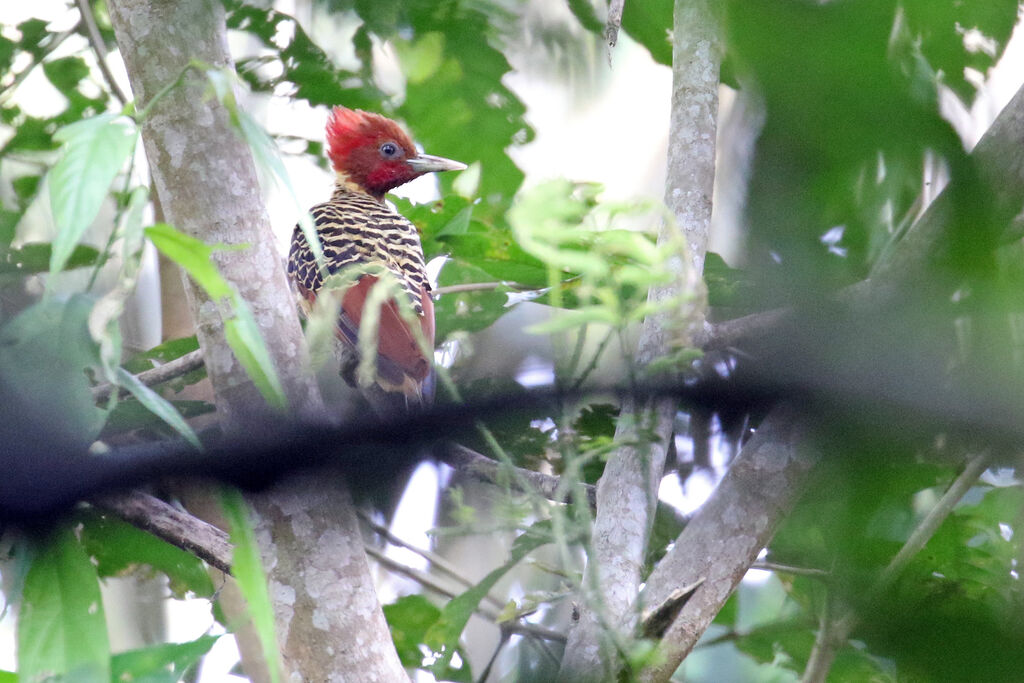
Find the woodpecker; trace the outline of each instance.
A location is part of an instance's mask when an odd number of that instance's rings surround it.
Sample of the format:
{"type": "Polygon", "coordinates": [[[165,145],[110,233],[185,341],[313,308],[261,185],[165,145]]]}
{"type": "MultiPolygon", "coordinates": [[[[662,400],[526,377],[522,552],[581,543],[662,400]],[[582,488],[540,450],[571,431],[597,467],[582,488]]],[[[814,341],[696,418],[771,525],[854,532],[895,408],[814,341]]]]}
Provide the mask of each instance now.
{"type": "MultiPolygon", "coordinates": [[[[462,163],[417,152],[409,136],[394,121],[377,114],[335,106],[325,125],[329,159],[336,173],[335,186],[330,200],[312,207],[310,211],[324,251],[326,271],[330,275],[352,265],[383,268],[395,278],[419,320],[420,332],[432,349],[435,329],[433,301],[419,234],[414,225],[384,202],[385,193],[426,173],[466,169],[462,163]]],[[[417,337],[399,311],[394,298],[381,306],[378,332],[376,384],[385,391],[403,394],[408,404],[421,404],[430,400],[432,357],[423,353],[417,337]]],[[[297,290],[301,309],[308,314],[325,281],[303,232],[297,225],[292,237],[287,270],[297,290]]],[[[348,348],[356,349],[365,300],[378,277],[364,273],[343,295],[335,334],[348,348]]],[[[346,378],[352,383],[350,368],[346,378]]]]}

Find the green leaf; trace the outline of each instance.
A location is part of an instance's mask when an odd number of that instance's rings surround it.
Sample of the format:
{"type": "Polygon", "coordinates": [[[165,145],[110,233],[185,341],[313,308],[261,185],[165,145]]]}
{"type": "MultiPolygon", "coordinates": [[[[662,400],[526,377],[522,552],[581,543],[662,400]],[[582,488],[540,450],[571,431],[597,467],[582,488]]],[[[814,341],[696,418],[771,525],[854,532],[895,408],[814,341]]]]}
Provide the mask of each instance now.
{"type": "Polygon", "coordinates": [[[594,34],[603,36],[605,28],[605,24],[598,17],[591,0],[568,0],[568,6],[570,10],[583,27],[594,34]]]}
{"type": "Polygon", "coordinates": [[[130,118],[114,113],[107,113],[77,122],[63,128],[54,135],[54,139],[65,144],[62,155],[47,175],[51,209],[57,230],[50,265],[51,275],[60,272],[88,227],[96,217],[112,182],[132,152],[138,133],[135,123],[130,118]]]}
{"type": "MultiPolygon", "coordinates": [[[[162,436],[172,436],[176,433],[162,420],[133,398],[121,399],[110,412],[99,438],[104,439],[110,438],[137,430],[148,430],[162,436]]],[[[209,402],[197,400],[172,400],[170,402],[178,413],[187,419],[210,413],[215,411],[215,406],[209,402]]]]}
{"type": "Polygon", "coordinates": [[[476,609],[480,602],[499,580],[530,552],[551,541],[550,521],[542,521],[531,526],[516,538],[510,551],[510,558],[505,564],[492,571],[474,587],[450,600],[444,608],[438,621],[429,628],[425,636],[425,641],[433,650],[441,655],[435,667],[447,667],[457,647],[459,639],[470,617],[476,609]]]}
{"type": "Polygon", "coordinates": [[[169,340],[162,343],[146,351],[134,355],[122,365],[128,371],[136,374],[176,359],[199,348],[197,337],[193,334],[192,336],[169,340]]]}
{"type": "Polygon", "coordinates": [[[63,93],[74,89],[91,71],[83,58],[75,56],[68,56],[44,62],[43,71],[47,78],[55,87],[63,93]]]}
{"type": "Polygon", "coordinates": [[[212,260],[212,254],[219,249],[244,249],[246,245],[216,245],[212,247],[179,231],[167,224],[161,223],[145,229],[146,235],[163,254],[186,270],[190,277],[215,301],[233,296],[233,289],[220,274],[212,260]]]}
{"type": "MultiPolygon", "coordinates": [[[[506,151],[509,146],[528,143],[534,133],[525,119],[525,106],[514,92],[503,84],[503,78],[513,70],[501,48],[500,27],[507,19],[496,5],[463,2],[441,3],[400,3],[384,10],[380,2],[366,3],[357,3],[356,10],[378,36],[397,45],[408,54],[430,54],[429,77],[424,78],[424,68],[414,60],[401,60],[407,79],[404,100],[395,113],[407,122],[426,151],[470,164],[479,161],[482,169],[479,192],[484,203],[499,210],[508,203],[522,184],[523,174],[506,151]],[[389,19],[389,9],[399,16],[389,19]],[[442,50],[440,56],[435,53],[440,43],[442,50]]],[[[452,173],[439,176],[441,187],[449,187],[454,180],[452,173]]]]}
{"type": "Polygon", "coordinates": [[[272,680],[276,683],[280,680],[280,659],[274,627],[274,616],[268,591],[268,582],[263,567],[258,546],[249,516],[249,507],[238,490],[223,488],[221,496],[221,504],[230,529],[230,539],[233,546],[232,572],[247,603],[249,615],[257,632],[272,680]]]}
{"type": "Polygon", "coordinates": [[[269,352],[249,307],[235,289],[219,273],[211,258],[216,249],[245,249],[244,245],[230,247],[223,245],[211,247],[196,239],[186,235],[165,224],[159,224],[146,229],[146,234],[160,251],[183,268],[205,291],[222,312],[226,340],[247,373],[269,405],[282,410],[287,407],[287,400],[269,352]],[[230,311],[224,312],[225,304],[230,304],[230,311]]]}
{"type": "Polygon", "coordinates": [[[187,671],[209,652],[220,636],[211,636],[207,635],[186,643],[173,643],[154,645],[117,654],[111,657],[112,683],[126,682],[137,683],[176,683],[181,680],[187,671]]]}
{"type": "Polygon", "coordinates": [[[436,622],[442,611],[422,595],[409,595],[400,598],[394,603],[383,606],[383,611],[389,626],[395,646],[402,664],[407,668],[419,668],[423,663],[424,657],[421,649],[427,629],[436,622]]]}
{"type": "MultiPolygon", "coordinates": [[[[20,247],[7,249],[0,247],[0,273],[5,273],[23,275],[30,275],[49,271],[52,254],[52,245],[48,243],[24,243],[20,247]]],[[[101,260],[101,253],[93,247],[82,244],[75,246],[64,265],[66,269],[70,269],[94,266],[101,260]]]]}
{"type": "Polygon", "coordinates": [[[249,60],[240,60],[237,65],[238,73],[255,90],[280,92],[285,84],[292,86],[289,96],[295,99],[304,99],[312,105],[331,106],[342,103],[351,108],[378,108],[383,95],[372,83],[353,72],[336,68],[327,53],[313,41],[294,17],[272,9],[265,9],[233,0],[225,3],[228,10],[227,28],[244,31],[259,40],[280,69],[280,74],[272,78],[266,77],[266,55],[249,60]],[[281,32],[282,23],[289,30],[281,32]]]}
{"type": "Polygon", "coordinates": [[[96,571],[101,578],[120,576],[138,565],[146,565],[167,575],[170,581],[170,589],[177,597],[183,597],[190,592],[200,597],[208,597],[214,594],[214,587],[202,561],[194,555],[172,545],[109,514],[89,510],[78,517],[81,522],[81,540],[89,555],[95,559],[96,571]]]}
{"type": "Polygon", "coordinates": [[[953,90],[966,106],[970,106],[977,92],[976,86],[965,77],[965,69],[973,69],[983,76],[998,60],[1004,49],[1019,15],[1019,0],[991,0],[987,2],[937,3],[927,0],[903,0],[900,5],[909,39],[930,65],[933,72],[939,74],[942,82],[953,90]],[[994,43],[994,49],[967,49],[964,35],[973,29],[994,43]]]}
{"type": "Polygon", "coordinates": [[[18,199],[19,206],[26,207],[37,194],[41,176],[37,175],[26,175],[12,180],[12,187],[18,199]]]}
{"type": "MultiPolygon", "coordinates": [[[[435,304],[436,328],[436,338],[438,342],[443,342],[459,331],[474,332],[487,328],[512,308],[505,308],[508,300],[506,287],[496,289],[462,292],[446,293],[439,297],[435,304]]],[[[486,283],[492,279],[490,275],[478,268],[455,261],[449,261],[444,264],[439,277],[439,286],[443,287],[462,284],[486,283]]]]}
{"type": "Polygon", "coordinates": [[[42,682],[56,676],[78,683],[110,683],[110,651],[103,607],[96,570],[72,530],[62,526],[50,534],[32,561],[24,586],[18,624],[18,643],[19,681],[26,683],[42,682]]]}
{"type": "Polygon", "coordinates": [[[21,211],[13,211],[0,206],[0,246],[7,248],[15,236],[17,226],[21,219],[23,214],[21,211]]]}
{"type": "Polygon", "coordinates": [[[427,81],[436,74],[443,62],[444,42],[444,35],[438,32],[430,32],[421,36],[414,42],[399,41],[394,44],[402,69],[410,83],[419,84],[427,81]]]}
{"type": "Polygon", "coordinates": [[[645,2],[627,2],[623,10],[622,28],[628,35],[646,48],[657,63],[668,66],[672,65],[672,45],[670,41],[670,33],[673,23],[673,0],[649,0],[645,2]]]}
{"type": "Polygon", "coordinates": [[[0,683],[18,683],[18,676],[16,673],[7,671],[0,671],[0,683]]]}
{"type": "Polygon", "coordinates": [[[44,56],[48,43],[47,37],[52,35],[47,29],[47,21],[37,18],[33,18],[19,23],[16,27],[21,36],[18,42],[19,47],[32,55],[36,60],[40,59],[44,56]]]}
{"type": "Polygon", "coordinates": [[[172,404],[152,389],[144,384],[135,376],[129,373],[122,368],[117,369],[118,384],[128,390],[139,402],[173,429],[194,447],[198,450],[202,450],[202,445],[196,433],[172,404]]]}

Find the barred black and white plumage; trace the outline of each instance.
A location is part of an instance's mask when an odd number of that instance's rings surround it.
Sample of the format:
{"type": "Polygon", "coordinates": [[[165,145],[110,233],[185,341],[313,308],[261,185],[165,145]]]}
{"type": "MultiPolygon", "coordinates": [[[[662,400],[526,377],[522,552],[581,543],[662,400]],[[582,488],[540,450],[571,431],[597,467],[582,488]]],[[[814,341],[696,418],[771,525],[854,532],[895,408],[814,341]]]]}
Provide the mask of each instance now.
{"type": "MultiPolygon", "coordinates": [[[[341,307],[335,335],[352,349],[364,348],[359,339],[364,303],[378,278],[371,270],[383,267],[398,281],[420,323],[412,326],[394,299],[381,305],[377,331],[377,385],[386,392],[397,392],[421,404],[430,397],[434,335],[434,310],[421,242],[415,226],[385,203],[384,193],[423,174],[436,171],[465,169],[465,164],[418,153],[408,136],[392,121],[375,114],[335,106],[327,123],[328,155],[338,176],[331,200],[311,208],[315,228],[323,247],[327,275],[332,275],[354,265],[370,269],[341,294],[341,307]]],[[[293,233],[287,272],[295,285],[304,311],[310,307],[324,288],[324,279],[302,230],[297,226],[293,233]]]]}
{"type": "MultiPolygon", "coordinates": [[[[351,265],[379,265],[385,267],[398,281],[408,295],[413,309],[418,315],[422,315],[421,292],[431,290],[417,227],[386,204],[365,193],[337,187],[330,201],[312,207],[310,211],[323,247],[328,274],[334,274],[351,265]]],[[[288,274],[299,285],[309,292],[317,293],[323,285],[323,277],[301,228],[296,226],[292,239],[288,263],[288,274]]]]}

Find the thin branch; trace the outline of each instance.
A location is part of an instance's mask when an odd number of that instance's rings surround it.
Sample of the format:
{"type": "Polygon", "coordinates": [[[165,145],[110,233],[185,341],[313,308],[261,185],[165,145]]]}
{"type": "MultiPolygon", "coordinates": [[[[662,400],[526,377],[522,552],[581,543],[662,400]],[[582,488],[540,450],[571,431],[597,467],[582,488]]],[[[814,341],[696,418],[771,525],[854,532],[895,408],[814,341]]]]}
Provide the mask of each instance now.
{"type": "Polygon", "coordinates": [[[113,513],[125,521],[164,540],[173,545],[194,555],[227,574],[231,572],[232,547],[227,534],[222,530],[148,494],[136,492],[126,494],[105,496],[91,500],[93,506],[113,513]]]}
{"type": "MultiPolygon", "coordinates": [[[[410,578],[433,592],[450,599],[455,597],[458,593],[438,582],[436,578],[428,573],[408,566],[389,557],[378,549],[367,545],[366,550],[368,555],[390,571],[410,578]]],[[[563,634],[541,626],[520,621],[498,623],[499,611],[478,605],[476,613],[489,620],[511,633],[564,643],[566,638],[563,634]]]]}
{"type": "MultiPolygon", "coordinates": [[[[915,528],[911,535],[880,575],[868,594],[865,602],[873,603],[882,593],[889,588],[911,561],[926,545],[966,493],[970,490],[992,462],[993,453],[988,451],[972,458],[936,504],[915,528]]],[[[826,679],[830,668],[839,649],[848,639],[860,620],[855,612],[851,611],[830,624],[823,621],[801,683],[823,683],[826,679]]]]}
{"type": "Polygon", "coordinates": [[[506,288],[515,289],[503,282],[485,282],[481,283],[470,283],[451,285],[437,288],[433,290],[433,294],[440,296],[457,293],[466,292],[493,290],[501,288],[506,288]]]}
{"type": "Polygon", "coordinates": [[[605,33],[605,37],[609,48],[613,48],[617,45],[618,36],[621,26],[625,0],[611,0],[609,5],[605,33]]]}
{"type": "Polygon", "coordinates": [[[750,565],[750,569],[755,569],[774,572],[791,574],[797,576],[801,576],[825,578],[830,576],[830,571],[814,568],[799,567],[772,562],[755,562],[750,565]]]}
{"type": "MultiPolygon", "coordinates": [[[[460,444],[449,443],[439,449],[437,454],[443,462],[470,475],[493,484],[503,483],[508,478],[503,472],[505,466],[460,444]]],[[[179,377],[203,366],[202,349],[198,349],[157,367],[143,372],[136,376],[144,385],[151,386],[179,377]]],[[[537,492],[549,499],[554,500],[559,488],[560,477],[535,472],[521,468],[515,468],[516,479],[528,482],[537,492]]],[[[113,386],[109,384],[102,384],[93,388],[93,396],[96,401],[105,401],[113,390],[113,386]]],[[[583,488],[586,493],[588,503],[593,509],[596,504],[596,494],[594,485],[584,484],[583,488]]]]}
{"type": "Polygon", "coordinates": [[[993,451],[987,451],[969,460],[961,473],[945,493],[914,530],[903,546],[879,577],[870,596],[874,597],[888,589],[913,558],[920,552],[950,514],[957,504],[988,468],[993,458],[993,451]]]}
{"type": "Polygon", "coordinates": [[[818,631],[805,670],[801,679],[801,683],[824,683],[826,679],[839,647],[845,638],[838,638],[837,629],[832,617],[832,600],[830,592],[826,592],[821,612],[818,631]]]}
{"type": "MultiPolygon", "coordinates": [[[[473,587],[474,583],[462,575],[457,568],[446,559],[431,551],[419,548],[392,533],[388,528],[376,522],[361,510],[357,510],[357,516],[376,533],[386,540],[390,544],[407,549],[429,561],[431,565],[467,588],[473,587]]],[[[502,602],[494,599],[494,602],[500,607],[504,606],[502,602]]]]}
{"type": "MultiPolygon", "coordinates": [[[[148,387],[175,379],[201,367],[204,365],[202,350],[198,349],[157,367],[139,373],[136,378],[148,387]]],[[[114,388],[112,384],[100,384],[92,389],[94,399],[99,402],[107,399],[110,395],[114,388]]]]}
{"type": "Polygon", "coordinates": [[[86,31],[88,40],[96,57],[99,68],[113,94],[122,106],[128,103],[128,98],[118,84],[106,61],[106,54],[104,42],[98,28],[89,0],[76,0],[86,31]]]}
{"type": "MultiPolygon", "coordinates": [[[[469,475],[494,484],[505,483],[515,484],[515,479],[520,479],[527,482],[541,495],[551,500],[555,500],[559,493],[560,477],[531,471],[521,468],[514,468],[516,477],[509,477],[504,465],[460,444],[449,442],[438,449],[437,455],[443,462],[469,475]]],[[[593,485],[583,484],[588,503],[592,509],[596,507],[596,490],[593,485]]]]}

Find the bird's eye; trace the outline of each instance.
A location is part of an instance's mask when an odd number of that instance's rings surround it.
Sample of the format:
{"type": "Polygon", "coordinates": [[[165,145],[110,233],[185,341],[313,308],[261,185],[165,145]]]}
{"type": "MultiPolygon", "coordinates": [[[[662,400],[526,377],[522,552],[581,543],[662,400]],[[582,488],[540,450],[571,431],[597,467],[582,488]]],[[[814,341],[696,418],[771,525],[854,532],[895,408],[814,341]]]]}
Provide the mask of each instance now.
{"type": "Polygon", "coordinates": [[[393,142],[385,142],[379,148],[381,156],[386,159],[392,159],[398,157],[401,149],[393,142]]]}

